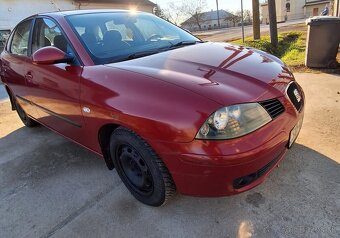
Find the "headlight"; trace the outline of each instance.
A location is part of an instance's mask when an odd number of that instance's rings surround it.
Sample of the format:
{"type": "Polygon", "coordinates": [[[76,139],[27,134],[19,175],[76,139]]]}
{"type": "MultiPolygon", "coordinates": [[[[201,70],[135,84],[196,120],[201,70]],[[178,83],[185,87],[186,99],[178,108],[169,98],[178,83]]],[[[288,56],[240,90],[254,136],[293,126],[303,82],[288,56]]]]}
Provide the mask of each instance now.
{"type": "Polygon", "coordinates": [[[229,139],[239,137],[247,134],[261,127],[266,124],[272,120],[270,116],[264,108],[260,104],[256,103],[250,103],[246,104],[240,104],[222,108],[218,110],[209,117],[200,129],[196,136],[197,139],[229,139]]]}

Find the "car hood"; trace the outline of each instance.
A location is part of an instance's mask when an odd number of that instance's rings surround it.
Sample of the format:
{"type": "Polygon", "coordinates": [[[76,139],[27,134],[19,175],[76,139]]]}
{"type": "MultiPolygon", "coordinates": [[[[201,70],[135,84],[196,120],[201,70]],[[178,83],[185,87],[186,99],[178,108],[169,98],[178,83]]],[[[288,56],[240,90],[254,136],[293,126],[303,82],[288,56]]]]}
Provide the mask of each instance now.
{"type": "Polygon", "coordinates": [[[230,105],[240,103],[260,101],[282,96],[284,91],[283,84],[295,79],[286,66],[277,58],[262,51],[241,46],[224,43],[215,43],[207,42],[175,49],[133,60],[109,64],[107,66],[134,72],[152,77],[179,86],[208,98],[223,105],[230,105]],[[281,89],[274,85],[281,84],[281,89]]]}

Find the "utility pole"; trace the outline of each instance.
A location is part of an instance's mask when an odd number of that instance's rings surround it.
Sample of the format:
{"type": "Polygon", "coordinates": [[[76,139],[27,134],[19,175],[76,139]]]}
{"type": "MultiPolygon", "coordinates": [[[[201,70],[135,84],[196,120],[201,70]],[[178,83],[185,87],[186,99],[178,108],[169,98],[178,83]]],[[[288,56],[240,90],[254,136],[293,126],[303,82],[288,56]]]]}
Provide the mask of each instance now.
{"type": "Polygon", "coordinates": [[[220,23],[219,10],[219,5],[218,0],[216,0],[217,13],[218,23],[218,28],[220,28],[220,23]]]}
{"type": "Polygon", "coordinates": [[[278,39],[277,24],[276,7],[275,0],[268,0],[269,21],[270,26],[270,30],[271,42],[274,47],[277,47],[278,45],[278,39]]]}
{"type": "Polygon", "coordinates": [[[241,18],[242,32],[242,38],[243,44],[245,41],[244,26],[244,22],[243,7],[243,0],[241,0],[241,18]]]}
{"type": "Polygon", "coordinates": [[[259,0],[252,0],[253,16],[253,34],[254,40],[259,40],[261,36],[260,35],[260,15],[259,4],[259,0]]]}

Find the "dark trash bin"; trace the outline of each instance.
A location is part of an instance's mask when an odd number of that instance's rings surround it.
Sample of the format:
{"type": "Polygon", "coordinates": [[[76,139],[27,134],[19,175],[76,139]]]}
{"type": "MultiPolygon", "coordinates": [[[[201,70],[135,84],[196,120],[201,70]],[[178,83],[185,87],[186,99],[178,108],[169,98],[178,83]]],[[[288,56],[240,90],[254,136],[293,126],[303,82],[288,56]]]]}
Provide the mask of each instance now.
{"type": "Polygon", "coordinates": [[[306,23],[308,27],[306,57],[305,63],[307,67],[324,68],[335,68],[338,64],[336,58],[338,52],[340,41],[340,17],[321,16],[317,16],[319,17],[314,17],[307,20],[306,23]]]}

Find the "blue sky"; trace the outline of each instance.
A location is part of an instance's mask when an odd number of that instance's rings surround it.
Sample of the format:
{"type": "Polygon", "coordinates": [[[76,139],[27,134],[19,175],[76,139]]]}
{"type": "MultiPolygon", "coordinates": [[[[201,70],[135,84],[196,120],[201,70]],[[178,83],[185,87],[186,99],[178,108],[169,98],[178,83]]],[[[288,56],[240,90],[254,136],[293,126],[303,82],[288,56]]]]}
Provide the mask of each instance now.
{"type": "MultiPolygon", "coordinates": [[[[221,9],[235,11],[240,10],[241,6],[241,0],[219,0],[219,8],[221,9]]],[[[152,1],[159,4],[162,7],[166,7],[168,3],[172,2],[181,4],[182,0],[150,0],[152,1]]],[[[206,0],[207,4],[207,8],[206,10],[216,9],[216,0],[206,0]]],[[[245,9],[251,9],[252,0],[243,0],[245,9]]]]}

